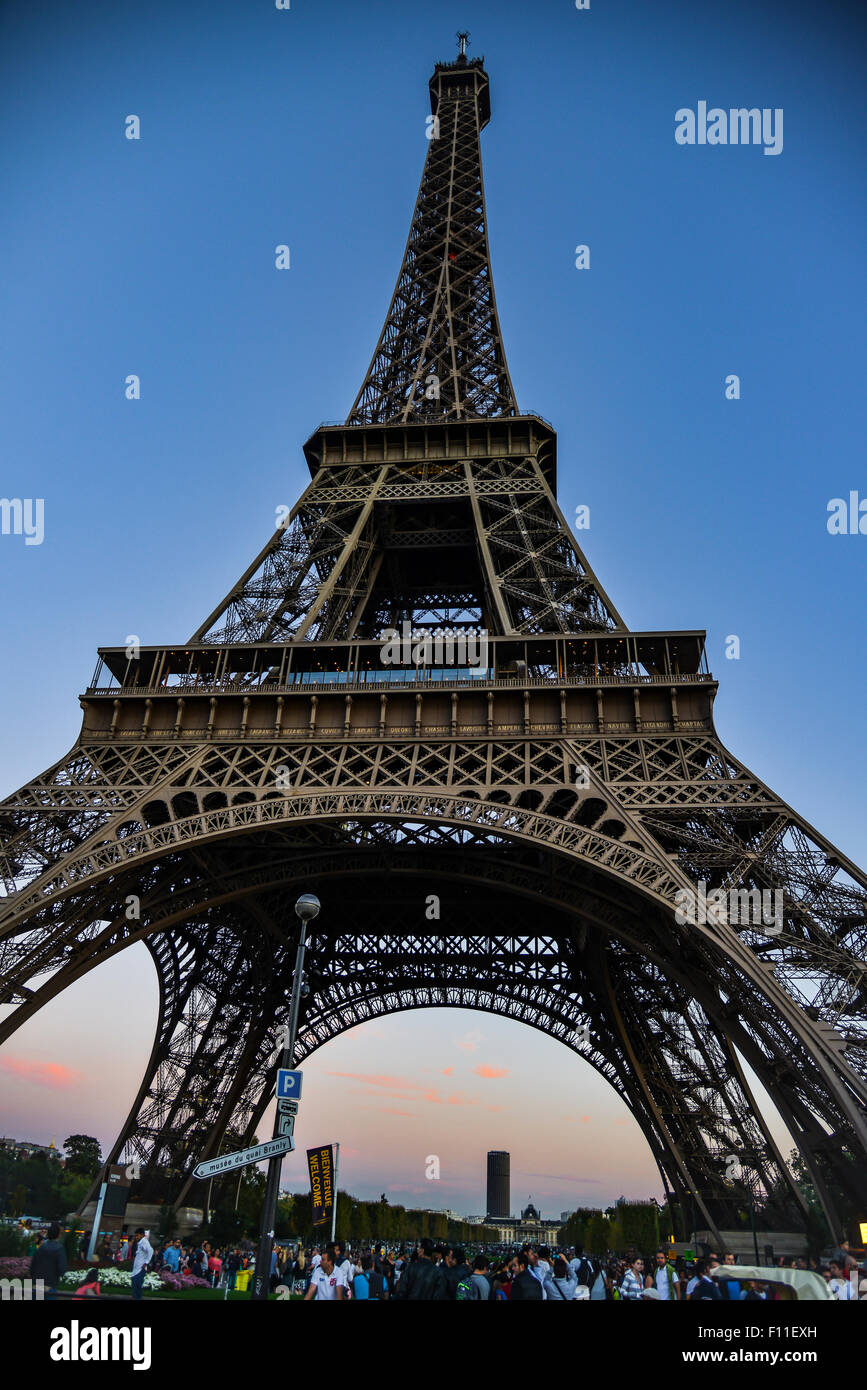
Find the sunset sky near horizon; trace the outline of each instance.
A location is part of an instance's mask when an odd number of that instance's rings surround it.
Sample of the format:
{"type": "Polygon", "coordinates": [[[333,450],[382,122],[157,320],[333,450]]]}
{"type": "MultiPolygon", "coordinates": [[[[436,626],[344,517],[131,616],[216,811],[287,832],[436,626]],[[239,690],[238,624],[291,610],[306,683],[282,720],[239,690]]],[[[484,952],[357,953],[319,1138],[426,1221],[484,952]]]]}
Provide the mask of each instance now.
{"type": "MultiPolygon", "coordinates": [[[[184,640],[245,569],[272,529],[276,507],[293,503],[309,479],[300,446],[319,422],[346,416],[370,358],[395,282],[424,157],[429,74],[465,27],[491,78],[492,120],[482,139],[493,270],[509,365],[520,405],[550,418],[559,434],[559,497],[567,519],[588,504],[592,526],[578,536],[603,584],[633,630],[706,628],[722,741],[856,862],[866,861],[863,594],[867,536],[828,536],[827,500],[867,486],[865,465],[863,26],[846,5],[645,3],[571,4],[449,0],[434,7],[299,0],[286,12],[240,0],[158,0],[141,7],[11,0],[0,17],[0,176],[5,192],[0,241],[6,325],[0,349],[4,495],[45,498],[45,543],[0,536],[5,678],[0,689],[0,797],[60,758],[75,740],[97,645],[184,640]],[[785,148],[773,159],[754,148],[684,148],[674,142],[675,110],[701,101],[785,109],[785,148]],[[292,270],[274,271],[274,246],[291,244],[292,270]],[[123,399],[127,373],[141,373],[142,400],[123,399]],[[726,373],[741,374],[742,399],[725,401],[726,373]],[[124,140],[124,118],[141,116],[142,141],[124,140]],[[575,244],[591,245],[591,270],[575,270],[575,244]],[[728,634],[740,635],[741,659],[724,659],[728,634]]],[[[329,1042],[307,1062],[297,1151],[284,1165],[284,1183],[305,1187],[304,1147],[340,1141],[340,1185],[357,1195],[482,1214],[488,1149],[511,1151],[513,1211],[531,1195],[544,1214],[662,1192],[650,1151],[622,1101],[591,1067],[539,1032],[499,1017],[442,1009],[378,1019],[329,1042]],[[440,1182],[423,1177],[429,1154],[441,1158],[440,1182]]],[[[107,1149],[125,1119],[151,1048],[157,1012],[156,974],[139,944],[74,985],[0,1048],[0,1133],[44,1142],[92,1132],[107,1149]]]]}

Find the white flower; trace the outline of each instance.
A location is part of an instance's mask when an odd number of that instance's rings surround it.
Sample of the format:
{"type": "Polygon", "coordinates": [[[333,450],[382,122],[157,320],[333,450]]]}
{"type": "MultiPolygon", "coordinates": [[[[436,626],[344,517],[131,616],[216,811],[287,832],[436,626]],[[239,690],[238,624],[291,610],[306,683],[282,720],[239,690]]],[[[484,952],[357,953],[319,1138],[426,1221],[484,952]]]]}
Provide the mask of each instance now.
{"type": "MultiPolygon", "coordinates": [[[[132,1276],[130,1271],[121,1270],[111,1266],[97,1269],[100,1288],[131,1289],[132,1276]]],[[[60,1285],[77,1288],[86,1281],[86,1270],[67,1270],[61,1278],[60,1285]]],[[[163,1284],[158,1275],[149,1272],[145,1276],[143,1288],[153,1291],[161,1289],[163,1284]]]]}

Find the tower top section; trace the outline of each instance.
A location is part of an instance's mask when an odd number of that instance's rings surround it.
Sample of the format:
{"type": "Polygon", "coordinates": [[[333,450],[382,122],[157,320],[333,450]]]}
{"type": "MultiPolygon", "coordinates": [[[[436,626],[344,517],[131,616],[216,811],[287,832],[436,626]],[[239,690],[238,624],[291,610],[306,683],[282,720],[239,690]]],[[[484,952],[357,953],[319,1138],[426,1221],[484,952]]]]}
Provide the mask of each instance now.
{"type": "Polygon", "coordinates": [[[472,100],[478,102],[479,130],[483,129],[490,120],[489,78],[484,68],[484,57],[469,59],[466,50],[470,36],[468,32],[458,32],[457,37],[459,44],[459,55],[453,62],[437,62],[429,84],[432,114],[437,115],[441,99],[444,95],[455,100],[472,100]]]}
{"type": "Polygon", "coordinates": [[[499,325],[490,261],[479,134],[490,119],[489,81],[482,58],[469,59],[466,54],[467,34],[460,34],[461,50],[454,61],[437,63],[429,83],[432,114],[418,133],[426,137],[426,159],[402,264],[380,338],[363,383],[348,416],[347,424],[445,422],[519,414],[499,325]]]}

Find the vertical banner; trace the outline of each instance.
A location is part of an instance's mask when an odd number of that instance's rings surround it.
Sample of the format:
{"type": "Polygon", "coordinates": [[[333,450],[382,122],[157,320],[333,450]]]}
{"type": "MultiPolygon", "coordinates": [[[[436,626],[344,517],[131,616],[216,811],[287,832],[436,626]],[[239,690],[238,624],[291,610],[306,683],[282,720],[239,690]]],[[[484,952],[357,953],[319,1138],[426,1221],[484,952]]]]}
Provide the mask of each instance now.
{"type": "Polygon", "coordinates": [[[311,1190],[311,1202],[313,1226],[330,1225],[334,1200],[333,1181],[333,1146],[329,1145],[307,1150],[307,1156],[311,1190]]]}

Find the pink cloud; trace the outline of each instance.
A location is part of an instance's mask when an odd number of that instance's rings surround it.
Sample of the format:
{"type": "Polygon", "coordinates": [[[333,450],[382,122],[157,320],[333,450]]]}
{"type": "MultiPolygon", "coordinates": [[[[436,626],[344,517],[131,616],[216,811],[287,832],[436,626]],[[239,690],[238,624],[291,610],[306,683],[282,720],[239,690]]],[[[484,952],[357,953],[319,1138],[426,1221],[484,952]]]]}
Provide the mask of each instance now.
{"type": "Polygon", "coordinates": [[[580,1117],[582,1123],[590,1123],[590,1116],[585,1115],[580,1117]]]}
{"type": "Polygon", "coordinates": [[[0,1068],[7,1072],[21,1077],[33,1082],[56,1089],[64,1089],[75,1085],[80,1079],[80,1073],[57,1063],[30,1062],[20,1058],[7,1057],[0,1060],[0,1068]]]}
{"type": "Polygon", "coordinates": [[[398,1116],[415,1117],[414,1112],[410,1112],[394,1107],[384,1106],[379,1108],[382,1113],[398,1116]]]}
{"type": "Polygon", "coordinates": [[[474,1069],[475,1074],[483,1078],[492,1079],[496,1079],[505,1077],[509,1075],[509,1069],[505,1068],[498,1068],[483,1064],[479,1064],[474,1069]]]}
{"type": "Polygon", "coordinates": [[[426,1101],[433,1103],[442,1104],[442,1099],[436,1090],[432,1089],[425,1092],[423,1099],[426,1101]]]}
{"type": "Polygon", "coordinates": [[[454,1065],[453,1065],[443,1070],[442,1074],[445,1076],[451,1075],[454,1071],[454,1065]]]}
{"type": "Polygon", "coordinates": [[[463,1050],[471,1052],[476,1051],[482,1036],[480,1031],[477,1029],[469,1031],[461,1038],[455,1040],[455,1045],[463,1050]]]}
{"type": "Polygon", "coordinates": [[[375,1086],[402,1089],[419,1089],[418,1083],[402,1077],[380,1074],[363,1074],[343,1072],[328,1072],[329,1075],[352,1080],[375,1086]]]}
{"type": "Polygon", "coordinates": [[[448,1097],[447,1103],[454,1106],[463,1105],[478,1105],[478,1098],[468,1097],[462,1092],[457,1092],[448,1097]]]}
{"type": "Polygon", "coordinates": [[[504,1107],[500,1106],[489,1106],[485,1106],[486,1111],[493,1113],[498,1113],[502,1111],[504,1107]]]}
{"type": "Polygon", "coordinates": [[[360,1093],[365,1096],[375,1097],[379,1099],[394,1099],[406,1101],[408,1097],[405,1091],[390,1091],[380,1087],[372,1086],[367,1086],[360,1093]]]}

